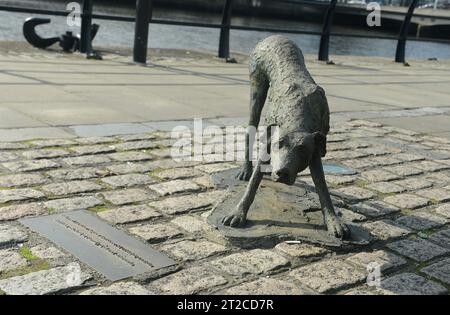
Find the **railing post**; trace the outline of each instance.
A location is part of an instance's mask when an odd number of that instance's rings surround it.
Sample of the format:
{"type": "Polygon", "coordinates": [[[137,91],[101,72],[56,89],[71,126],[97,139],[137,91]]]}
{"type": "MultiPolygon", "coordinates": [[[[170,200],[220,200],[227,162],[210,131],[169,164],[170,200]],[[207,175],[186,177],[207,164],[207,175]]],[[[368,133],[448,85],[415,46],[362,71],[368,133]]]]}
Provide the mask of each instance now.
{"type": "Polygon", "coordinates": [[[331,0],[326,12],[323,24],[322,33],[320,41],[318,60],[323,61],[329,61],[329,48],[330,34],[333,21],[333,18],[337,3],[337,0],[331,0]]]}
{"type": "Polygon", "coordinates": [[[410,24],[414,11],[418,3],[418,0],[412,0],[412,1],[406,14],[400,30],[399,37],[396,50],[395,62],[401,63],[405,63],[405,53],[406,41],[410,24]]]}
{"type": "Polygon", "coordinates": [[[83,2],[82,13],[81,34],[80,43],[80,52],[83,53],[88,53],[92,50],[91,43],[91,30],[92,20],[93,0],[84,0],[83,2]]]}
{"type": "Polygon", "coordinates": [[[219,46],[218,57],[221,58],[226,58],[226,59],[230,58],[230,50],[229,46],[230,38],[230,32],[232,12],[232,4],[233,0],[225,0],[223,11],[222,20],[222,25],[220,35],[219,46]]]}
{"type": "Polygon", "coordinates": [[[144,64],[147,62],[148,39],[149,29],[149,24],[151,19],[152,13],[152,4],[151,0],[136,0],[136,13],[135,32],[134,47],[133,58],[134,62],[144,64]]]}

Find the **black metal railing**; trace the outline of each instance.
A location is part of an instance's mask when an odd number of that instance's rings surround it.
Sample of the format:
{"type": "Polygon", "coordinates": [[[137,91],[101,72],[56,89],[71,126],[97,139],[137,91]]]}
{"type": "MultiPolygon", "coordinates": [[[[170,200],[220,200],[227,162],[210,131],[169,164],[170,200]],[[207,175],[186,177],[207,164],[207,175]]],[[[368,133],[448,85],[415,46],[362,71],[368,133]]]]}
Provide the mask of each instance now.
{"type": "MultiPolygon", "coordinates": [[[[450,40],[412,37],[407,36],[414,10],[417,5],[417,0],[412,0],[406,13],[398,36],[382,35],[373,35],[332,32],[333,17],[338,6],[337,0],[332,0],[328,3],[323,2],[278,0],[279,4],[286,3],[300,5],[304,4],[324,7],[324,15],[322,31],[311,31],[268,27],[235,25],[232,24],[232,16],[233,0],[224,0],[222,15],[222,20],[221,24],[153,19],[152,14],[152,0],[136,0],[136,17],[93,13],[93,0],[83,0],[83,5],[81,15],[82,22],[80,51],[88,53],[92,50],[89,30],[93,19],[135,23],[135,35],[133,61],[144,64],[147,60],[147,51],[149,24],[159,24],[220,29],[218,56],[224,58],[230,58],[230,30],[254,31],[276,33],[299,34],[321,36],[318,54],[318,60],[329,61],[329,46],[330,38],[334,36],[394,40],[398,41],[395,56],[395,62],[405,62],[405,48],[407,40],[444,43],[450,44],[450,40]]],[[[68,11],[48,10],[8,6],[0,6],[0,11],[60,16],[68,16],[68,11]]],[[[416,14],[414,17],[450,20],[450,17],[416,14]]],[[[364,8],[355,8],[357,10],[367,12],[364,8]]],[[[265,2],[274,0],[261,0],[265,2]]]]}

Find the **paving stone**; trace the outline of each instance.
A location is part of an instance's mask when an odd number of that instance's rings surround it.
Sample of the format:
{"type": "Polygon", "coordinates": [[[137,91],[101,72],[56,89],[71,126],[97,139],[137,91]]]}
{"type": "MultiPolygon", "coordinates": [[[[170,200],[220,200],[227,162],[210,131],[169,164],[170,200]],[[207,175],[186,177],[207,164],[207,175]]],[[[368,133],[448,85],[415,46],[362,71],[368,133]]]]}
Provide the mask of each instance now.
{"type": "Polygon", "coordinates": [[[46,158],[44,159],[63,157],[70,155],[70,154],[71,153],[66,150],[62,149],[35,149],[37,150],[27,151],[23,152],[22,154],[25,158],[30,159],[41,159],[46,158]]]}
{"type": "Polygon", "coordinates": [[[443,204],[445,205],[441,205],[436,209],[436,213],[450,219],[450,204],[443,204]]]}
{"type": "Polygon", "coordinates": [[[332,151],[327,153],[327,158],[335,160],[350,159],[348,158],[354,159],[361,158],[369,156],[369,155],[370,154],[359,151],[353,150],[351,151],[348,150],[344,151],[332,151]]]}
{"type": "Polygon", "coordinates": [[[0,176],[0,187],[4,187],[9,188],[13,187],[32,186],[47,183],[48,181],[43,175],[39,174],[14,174],[12,175],[0,176]]]}
{"type": "Polygon", "coordinates": [[[126,162],[147,161],[152,159],[152,156],[147,153],[141,152],[132,151],[128,151],[126,152],[122,152],[109,154],[108,157],[115,161],[126,162]]]}
{"type": "Polygon", "coordinates": [[[108,166],[107,168],[111,173],[120,175],[134,173],[146,173],[151,171],[155,168],[153,166],[148,164],[149,163],[139,163],[127,162],[127,163],[115,165],[108,166]]]}
{"type": "Polygon", "coordinates": [[[400,149],[385,147],[387,146],[379,146],[375,147],[372,147],[359,149],[355,150],[360,153],[364,154],[367,156],[381,156],[394,153],[400,153],[401,151],[400,149]]]}
{"type": "Polygon", "coordinates": [[[444,283],[449,284],[450,284],[450,258],[447,258],[428,266],[422,269],[421,271],[434,278],[444,283]]]}
{"type": "Polygon", "coordinates": [[[422,140],[414,136],[412,136],[401,134],[390,134],[390,138],[391,137],[405,141],[410,142],[419,142],[422,140]]]}
{"type": "Polygon", "coordinates": [[[2,142],[1,144],[0,142],[0,150],[13,150],[28,149],[30,146],[28,144],[17,142],[9,142],[11,143],[6,142],[2,142]]]}
{"type": "Polygon", "coordinates": [[[70,165],[71,166],[89,166],[94,165],[103,164],[111,162],[111,160],[108,156],[102,155],[86,155],[88,156],[84,156],[74,157],[64,158],[62,161],[66,164],[70,165]]]}
{"type": "Polygon", "coordinates": [[[376,182],[378,183],[373,183],[366,186],[366,188],[368,188],[376,191],[383,194],[400,193],[405,191],[407,190],[403,187],[399,185],[389,182],[376,182]]]}
{"type": "Polygon", "coordinates": [[[119,151],[143,150],[145,150],[152,149],[158,147],[158,145],[152,141],[130,141],[132,142],[128,142],[117,144],[116,143],[115,148],[119,151]]]}
{"type": "Polygon", "coordinates": [[[326,175],[326,182],[332,185],[341,185],[350,184],[354,182],[357,178],[356,176],[350,175],[344,176],[338,175],[340,176],[334,175],[326,175]]]}
{"type": "Polygon", "coordinates": [[[0,150],[0,162],[5,162],[17,160],[20,158],[19,154],[18,154],[14,152],[1,152],[0,150]]]}
{"type": "Polygon", "coordinates": [[[381,289],[385,290],[394,294],[401,295],[438,295],[447,293],[446,288],[434,282],[412,273],[402,273],[389,278],[381,282],[381,289]]]}
{"type": "Polygon", "coordinates": [[[89,145],[96,144],[102,144],[114,142],[118,141],[115,138],[111,137],[83,137],[85,138],[81,138],[75,139],[78,143],[83,144],[89,145]]]}
{"type": "Polygon", "coordinates": [[[200,266],[202,267],[192,267],[164,277],[160,279],[156,280],[151,283],[150,288],[157,290],[163,294],[180,295],[189,295],[198,293],[202,291],[214,288],[218,286],[226,284],[227,280],[222,276],[218,274],[216,270],[200,266]]]}
{"type": "Polygon", "coordinates": [[[419,169],[423,170],[427,172],[433,172],[442,170],[450,168],[450,166],[448,165],[443,164],[431,161],[422,161],[414,164],[413,166],[419,169]]]}
{"type": "Polygon", "coordinates": [[[400,211],[400,209],[394,206],[388,204],[381,201],[370,201],[368,202],[359,203],[357,204],[352,206],[352,210],[353,210],[366,216],[375,218],[378,217],[391,214],[400,211]]]}
{"type": "Polygon", "coordinates": [[[159,217],[161,217],[161,215],[153,209],[148,206],[144,205],[138,205],[134,206],[128,206],[110,210],[101,212],[98,213],[98,216],[107,221],[114,224],[122,224],[143,221],[159,217]]]}
{"type": "Polygon", "coordinates": [[[393,196],[389,196],[385,198],[384,199],[385,202],[392,204],[400,208],[413,209],[423,207],[429,204],[430,202],[429,200],[412,194],[403,193],[405,194],[398,194],[393,196]]]}
{"type": "Polygon", "coordinates": [[[347,187],[331,190],[331,194],[335,195],[349,201],[353,202],[365,200],[375,197],[375,195],[372,191],[358,187],[354,186],[349,186],[351,187],[347,187]]]}
{"type": "Polygon", "coordinates": [[[378,182],[394,180],[399,178],[399,176],[384,170],[370,170],[372,171],[367,171],[361,172],[361,176],[367,180],[371,182],[378,182]]]}
{"type": "Polygon", "coordinates": [[[336,211],[338,215],[343,221],[348,223],[355,222],[361,222],[366,221],[367,218],[365,216],[347,209],[340,208],[336,208],[336,211]]]}
{"type": "Polygon", "coordinates": [[[386,246],[402,255],[410,258],[419,262],[423,262],[448,253],[450,252],[450,250],[439,246],[432,243],[422,239],[418,238],[413,240],[409,239],[402,240],[391,243],[386,246]]]}
{"type": "Polygon", "coordinates": [[[26,259],[19,254],[18,252],[10,250],[0,250],[0,273],[11,270],[26,266],[28,264],[26,259]]]}
{"type": "Polygon", "coordinates": [[[198,185],[191,180],[174,180],[172,181],[156,184],[149,186],[150,189],[156,192],[160,195],[162,196],[174,194],[178,193],[187,192],[197,191],[201,189],[198,185]]]}
{"type": "Polygon", "coordinates": [[[210,206],[222,197],[224,196],[225,192],[221,191],[212,191],[214,192],[209,192],[191,195],[175,197],[171,197],[166,199],[149,203],[150,206],[164,213],[172,215],[187,212],[192,210],[204,208],[210,206]]]}
{"type": "Polygon", "coordinates": [[[59,196],[90,192],[97,191],[103,189],[103,187],[91,181],[84,180],[82,181],[73,181],[60,183],[56,183],[43,186],[42,187],[43,190],[53,195],[59,196]]]}
{"type": "Polygon", "coordinates": [[[375,122],[363,120],[357,119],[353,119],[355,120],[348,121],[346,124],[353,127],[359,127],[363,126],[370,127],[374,127],[378,128],[383,126],[384,125],[375,122]]]}
{"type": "Polygon", "coordinates": [[[327,249],[307,244],[291,244],[284,242],[276,245],[275,250],[293,257],[298,258],[307,258],[318,257],[326,255],[329,251],[327,249]]]}
{"type": "Polygon", "coordinates": [[[418,133],[417,132],[405,129],[391,126],[385,126],[382,128],[391,132],[394,132],[403,134],[413,136],[420,134],[418,133]]]}
{"type": "Polygon", "coordinates": [[[203,174],[199,171],[193,168],[175,168],[177,169],[161,170],[163,171],[153,173],[153,175],[159,178],[169,180],[179,179],[193,177],[198,176],[203,174]]]}
{"type": "Polygon", "coordinates": [[[87,146],[79,146],[71,147],[71,150],[77,154],[78,155],[93,155],[98,154],[115,152],[115,150],[114,146],[110,145],[91,145],[87,146]]]}
{"type": "Polygon", "coordinates": [[[120,190],[104,192],[102,194],[105,199],[114,205],[122,205],[140,202],[147,201],[157,198],[155,194],[141,189],[123,189],[125,190],[120,190]]]}
{"type": "Polygon", "coordinates": [[[176,161],[172,159],[165,159],[161,160],[156,160],[149,163],[149,167],[150,166],[154,169],[169,169],[173,168],[190,167],[198,165],[202,162],[198,161],[176,161]]]}
{"type": "Polygon", "coordinates": [[[59,167],[61,165],[51,160],[40,159],[42,160],[28,160],[12,162],[5,163],[1,164],[6,168],[15,173],[24,172],[38,171],[50,169],[59,167]]]}
{"type": "Polygon", "coordinates": [[[372,157],[367,159],[372,163],[373,166],[385,166],[398,164],[402,163],[402,161],[392,157],[388,156],[381,156],[377,157],[372,157]]]}
{"type": "Polygon", "coordinates": [[[45,195],[41,192],[34,189],[26,188],[22,189],[0,190],[0,204],[2,203],[6,203],[14,201],[23,201],[28,200],[39,199],[45,197],[45,195]]]}
{"type": "Polygon", "coordinates": [[[212,242],[206,241],[188,241],[181,241],[174,244],[170,244],[162,246],[161,249],[169,254],[176,259],[183,261],[197,261],[209,257],[227,252],[228,250],[225,246],[217,244],[212,242]]]}
{"type": "Polygon", "coordinates": [[[239,166],[229,163],[218,163],[214,164],[207,164],[198,166],[195,168],[203,172],[210,174],[218,172],[226,171],[227,170],[236,168],[239,166]]]}
{"type": "Polygon", "coordinates": [[[142,238],[151,243],[155,243],[164,241],[170,239],[181,237],[182,233],[177,229],[167,224],[146,224],[130,228],[129,231],[134,234],[142,238]]]}
{"type": "Polygon", "coordinates": [[[63,258],[69,256],[63,252],[55,247],[46,245],[44,244],[40,244],[30,248],[31,251],[33,255],[41,259],[46,260],[54,260],[63,258]]]}
{"type": "Polygon", "coordinates": [[[28,236],[24,230],[18,227],[8,224],[0,224],[0,248],[14,244],[21,243],[27,240],[28,236]]]}
{"type": "Polygon", "coordinates": [[[68,146],[72,146],[77,144],[76,142],[68,139],[46,139],[44,140],[33,140],[29,142],[32,146],[41,148],[52,147],[68,146]]]}
{"type": "Polygon", "coordinates": [[[421,189],[428,188],[433,186],[433,183],[424,179],[418,178],[407,178],[409,179],[400,180],[392,182],[397,185],[399,185],[410,191],[421,189]]]}
{"type": "Polygon", "coordinates": [[[83,210],[98,206],[104,203],[100,200],[92,196],[85,196],[81,197],[78,197],[59,199],[48,201],[43,204],[48,209],[52,211],[59,212],[66,212],[76,210],[83,210]]]}
{"type": "Polygon", "coordinates": [[[213,189],[217,187],[216,186],[212,180],[210,176],[200,176],[202,177],[197,177],[192,179],[192,181],[199,185],[209,189],[213,189]]]}
{"type": "Polygon", "coordinates": [[[441,226],[447,223],[447,220],[443,218],[426,211],[420,212],[414,212],[413,214],[400,217],[395,220],[395,222],[401,225],[417,230],[422,230],[434,228],[441,226]]]}
{"type": "Polygon", "coordinates": [[[83,180],[88,179],[95,178],[99,177],[101,170],[93,167],[84,167],[86,168],[70,169],[61,169],[49,171],[47,173],[49,176],[56,180],[67,180],[65,181],[74,180],[83,180]]]}
{"type": "Polygon", "coordinates": [[[400,165],[396,166],[389,166],[384,168],[384,170],[392,173],[402,177],[407,176],[411,176],[423,174],[423,170],[417,169],[408,165],[400,165]]]}
{"type": "Polygon", "coordinates": [[[284,280],[269,278],[262,278],[251,282],[238,285],[239,286],[232,287],[224,291],[224,295],[250,295],[248,294],[257,295],[308,295],[312,293],[298,286],[298,285],[290,283],[284,280]]]}
{"type": "Polygon", "coordinates": [[[113,187],[114,188],[122,188],[135,186],[142,185],[150,184],[155,182],[155,180],[151,178],[151,177],[147,175],[137,174],[127,174],[125,175],[121,175],[103,178],[102,181],[103,182],[113,187]]]}
{"type": "Polygon", "coordinates": [[[450,182],[450,174],[447,174],[443,172],[438,172],[434,173],[429,173],[424,175],[424,179],[425,179],[431,182],[435,185],[448,185],[450,182]]]}
{"type": "Polygon", "coordinates": [[[84,273],[78,274],[80,268],[78,264],[69,266],[61,267],[35,272],[21,276],[0,280],[0,289],[8,295],[41,295],[54,294],[81,287],[91,276],[84,273]]]}
{"type": "Polygon", "coordinates": [[[408,235],[413,232],[408,228],[400,226],[394,222],[390,220],[381,220],[377,221],[363,224],[363,227],[367,229],[373,235],[382,240],[388,240],[393,238],[397,238],[408,235]]]}
{"type": "Polygon", "coordinates": [[[410,162],[417,161],[425,160],[426,159],[422,156],[406,153],[400,153],[396,155],[396,158],[406,162],[410,162]]]}
{"type": "Polygon", "coordinates": [[[14,205],[5,207],[0,207],[0,221],[4,221],[15,220],[24,217],[41,215],[47,213],[47,212],[43,207],[36,203],[31,203],[27,204],[14,205]]]}
{"type": "Polygon", "coordinates": [[[363,281],[366,277],[366,272],[352,266],[341,260],[335,259],[328,259],[330,260],[325,260],[295,269],[288,274],[289,277],[297,280],[301,283],[320,293],[325,293],[330,291],[342,289],[348,286],[356,284],[363,281]]]}
{"type": "MultiPolygon", "coordinates": [[[[165,149],[155,149],[148,152],[152,154],[151,155],[160,159],[162,159],[171,158],[172,156],[171,149],[167,148],[163,148],[165,149]]],[[[186,155],[190,155],[188,152],[186,155]]]]}
{"type": "Polygon", "coordinates": [[[255,249],[246,252],[233,254],[212,261],[211,264],[220,270],[229,274],[240,277],[250,274],[256,275],[269,272],[289,265],[289,261],[272,251],[259,249],[255,249]]]}
{"type": "Polygon", "coordinates": [[[171,222],[182,229],[188,232],[197,236],[205,237],[206,238],[222,244],[226,244],[226,241],[222,233],[221,233],[206,222],[206,216],[200,216],[202,217],[191,215],[180,216],[175,218],[171,222]]]}
{"type": "Polygon", "coordinates": [[[120,136],[117,137],[117,139],[119,139],[123,141],[135,141],[148,140],[152,140],[157,138],[158,137],[153,134],[145,133],[140,133],[136,134],[132,134],[120,136]]]}
{"type": "Polygon", "coordinates": [[[450,191],[440,188],[436,188],[434,189],[420,190],[414,193],[416,193],[416,194],[439,202],[443,202],[450,201],[450,191]]]}
{"type": "Polygon", "coordinates": [[[440,246],[445,248],[450,249],[450,229],[445,229],[447,230],[442,230],[433,234],[428,237],[428,240],[440,246]]]}
{"type": "Polygon", "coordinates": [[[151,291],[140,285],[134,282],[118,282],[120,283],[115,283],[107,287],[98,287],[86,290],[80,293],[80,295],[108,295],[108,296],[112,295],[116,296],[129,295],[154,295],[151,291]]]}
{"type": "Polygon", "coordinates": [[[352,256],[346,259],[346,261],[352,263],[357,266],[363,269],[367,270],[369,264],[375,263],[379,265],[382,272],[385,272],[391,269],[400,267],[406,264],[408,262],[401,257],[389,252],[382,250],[378,250],[373,252],[362,252],[352,256]]]}
{"type": "Polygon", "coordinates": [[[426,141],[436,142],[438,144],[450,144],[450,140],[445,138],[437,137],[428,135],[424,135],[420,137],[426,141]]]}

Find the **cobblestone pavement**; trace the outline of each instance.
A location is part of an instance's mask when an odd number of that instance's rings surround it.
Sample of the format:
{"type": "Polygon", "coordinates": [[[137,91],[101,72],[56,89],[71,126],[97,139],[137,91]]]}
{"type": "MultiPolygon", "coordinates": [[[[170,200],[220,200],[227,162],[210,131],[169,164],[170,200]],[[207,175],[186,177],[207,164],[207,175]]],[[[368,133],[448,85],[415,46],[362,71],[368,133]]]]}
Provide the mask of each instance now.
{"type": "MultiPolygon", "coordinates": [[[[334,125],[329,136],[326,163],[338,164],[358,170],[354,175],[327,175],[332,195],[341,204],[340,211],[345,221],[352,221],[368,229],[377,240],[369,246],[338,250],[305,244],[280,243],[273,248],[244,250],[227,245],[218,231],[211,228],[205,221],[211,207],[224,192],[214,187],[210,177],[211,173],[237,167],[235,163],[225,161],[205,162],[174,162],[169,156],[172,140],[168,132],[158,132],[120,136],[0,143],[0,290],[6,294],[218,294],[447,294],[450,287],[450,140],[360,120],[352,120],[334,125]],[[22,226],[17,220],[24,217],[44,215],[79,209],[86,209],[176,260],[179,266],[163,272],[114,283],[110,282],[60,248],[22,226]],[[367,282],[368,275],[373,275],[368,265],[374,262],[381,266],[381,281],[367,282]],[[66,277],[80,265],[82,285],[73,285],[66,277]]],[[[313,189],[311,181],[306,173],[298,177],[313,189]]]]}

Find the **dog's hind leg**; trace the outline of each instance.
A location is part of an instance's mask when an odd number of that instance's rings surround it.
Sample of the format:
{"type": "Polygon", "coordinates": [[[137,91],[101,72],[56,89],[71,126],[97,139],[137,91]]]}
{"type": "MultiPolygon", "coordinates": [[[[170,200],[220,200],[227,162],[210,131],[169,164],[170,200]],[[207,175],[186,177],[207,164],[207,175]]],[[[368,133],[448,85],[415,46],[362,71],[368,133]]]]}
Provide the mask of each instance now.
{"type": "Polygon", "coordinates": [[[251,84],[250,116],[248,127],[247,128],[245,144],[245,160],[244,165],[237,177],[241,180],[248,181],[252,174],[252,162],[253,144],[255,140],[256,132],[260,122],[262,110],[264,106],[269,88],[269,83],[264,75],[260,74],[260,71],[256,71],[250,76],[251,84]]]}

